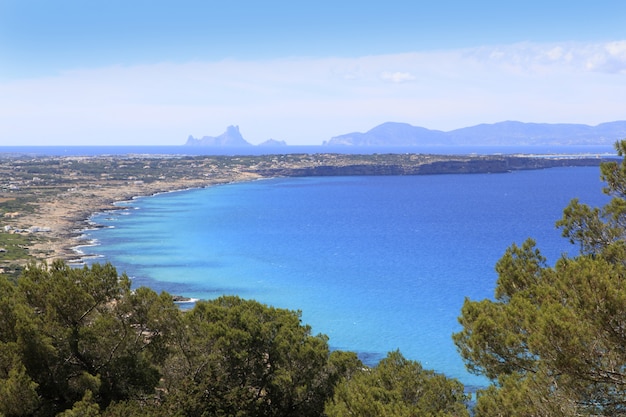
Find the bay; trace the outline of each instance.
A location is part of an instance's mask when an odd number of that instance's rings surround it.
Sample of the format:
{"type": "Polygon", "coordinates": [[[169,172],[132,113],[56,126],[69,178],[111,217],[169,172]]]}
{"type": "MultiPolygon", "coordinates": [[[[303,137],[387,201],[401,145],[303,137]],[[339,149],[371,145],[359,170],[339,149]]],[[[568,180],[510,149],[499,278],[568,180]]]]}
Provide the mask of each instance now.
{"type": "Polygon", "coordinates": [[[450,336],[460,329],[457,320],[465,296],[475,300],[492,297],[497,277],[493,267],[508,246],[532,237],[551,264],[564,252],[575,254],[578,249],[562,238],[554,223],[562,216],[562,210],[573,197],[594,206],[606,203],[597,166],[491,174],[376,177],[281,178],[170,193],[121,203],[127,209],[97,214],[91,220],[106,227],[86,232],[98,245],[82,251],[98,256],[97,261],[109,261],[133,278],[133,284],[199,299],[210,299],[229,293],[279,307],[302,311],[302,322],[312,325],[313,333],[325,333],[332,348],[356,351],[365,362],[374,364],[392,350],[399,349],[405,356],[474,387],[486,384],[484,379],[467,373],[450,336]]]}

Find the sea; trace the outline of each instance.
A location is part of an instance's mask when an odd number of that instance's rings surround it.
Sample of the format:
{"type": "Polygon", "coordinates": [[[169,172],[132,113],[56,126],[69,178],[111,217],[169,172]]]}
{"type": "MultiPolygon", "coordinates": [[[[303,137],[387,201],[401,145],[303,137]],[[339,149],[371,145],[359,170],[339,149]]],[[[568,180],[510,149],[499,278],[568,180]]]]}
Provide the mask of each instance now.
{"type": "MultiPolygon", "coordinates": [[[[458,319],[464,299],[480,300],[493,297],[497,276],[493,267],[509,246],[533,238],[551,265],[563,254],[576,255],[579,248],[564,239],[555,224],[572,198],[596,207],[607,202],[598,167],[567,167],[496,174],[277,178],[166,193],[117,203],[122,209],[93,214],[90,221],[99,227],[84,231],[84,237],[91,244],[77,247],[86,263],[110,262],[131,277],[134,287],[143,286],[199,300],[234,295],[286,309],[301,311],[302,322],[311,326],[313,334],[327,334],[331,348],[356,352],[365,363],[374,365],[389,352],[398,349],[407,358],[421,362],[424,367],[459,379],[470,391],[487,384],[486,378],[468,373],[450,336],[460,330],[458,319]]],[[[509,149],[501,153],[568,154],[611,154],[611,147],[569,148],[509,149]]],[[[453,149],[439,153],[500,153],[500,149],[453,149]]],[[[152,154],[144,147],[129,153],[152,154]]],[[[107,148],[100,154],[124,154],[107,148]]],[[[181,304],[181,308],[190,308],[194,302],[181,304]]]]}
{"type": "Polygon", "coordinates": [[[361,154],[390,153],[466,154],[556,154],[560,153],[598,155],[616,154],[612,145],[548,146],[395,146],[391,147],[377,146],[339,146],[321,145],[299,146],[253,146],[231,147],[173,146],[4,146],[0,146],[0,155],[55,156],[98,156],[107,155],[128,156],[147,155],[156,156],[179,155],[199,156],[206,155],[250,155],[318,153],[361,154]]]}

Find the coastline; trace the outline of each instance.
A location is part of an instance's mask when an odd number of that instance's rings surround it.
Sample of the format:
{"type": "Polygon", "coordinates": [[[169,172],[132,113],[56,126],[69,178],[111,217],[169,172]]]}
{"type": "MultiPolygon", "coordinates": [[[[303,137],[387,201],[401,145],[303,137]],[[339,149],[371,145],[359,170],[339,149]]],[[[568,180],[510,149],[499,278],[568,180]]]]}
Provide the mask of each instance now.
{"type": "MultiPolygon", "coordinates": [[[[91,243],[82,235],[86,229],[94,227],[94,223],[89,221],[95,213],[106,212],[114,212],[121,209],[116,203],[131,201],[139,198],[194,189],[204,188],[222,184],[255,181],[279,175],[290,176],[299,176],[306,167],[280,167],[281,172],[269,169],[262,174],[229,168],[216,172],[210,167],[204,167],[193,172],[194,178],[187,172],[183,178],[170,178],[178,168],[184,168],[179,164],[169,166],[170,172],[164,173],[162,179],[144,178],[135,173],[129,174],[125,173],[123,179],[111,179],[101,174],[89,177],[87,170],[77,171],[75,182],[68,185],[64,183],[54,185],[53,190],[32,204],[35,208],[33,213],[25,213],[14,221],[27,227],[38,226],[51,230],[31,235],[43,238],[31,245],[29,250],[41,260],[49,262],[55,259],[70,261],[82,260],[89,254],[78,254],[75,248],[83,243],[91,243]]],[[[356,175],[371,175],[372,170],[365,169],[363,164],[346,166],[343,170],[331,170],[329,164],[311,167],[304,173],[322,175],[359,173],[356,175]]],[[[177,304],[182,308],[189,307],[194,299],[176,298],[177,304]]],[[[374,166],[381,175],[395,175],[395,169],[391,174],[384,164],[374,166]]],[[[443,168],[439,165],[427,170],[426,174],[444,174],[443,168]]],[[[33,187],[38,187],[33,193],[44,192],[44,184],[32,180],[33,187]]],[[[447,168],[457,169],[457,165],[451,166],[456,160],[436,161],[438,164],[447,163],[447,168]]],[[[136,161],[140,169],[145,169],[141,166],[152,161],[148,158],[136,161]]],[[[466,169],[465,173],[480,172],[485,165],[481,164],[477,170],[466,169]]],[[[194,165],[197,160],[185,161],[182,165],[194,165]]],[[[28,188],[24,186],[22,191],[27,192],[28,188]]],[[[29,172],[29,177],[33,178],[33,174],[29,172]]],[[[512,168],[509,163],[505,168],[512,168]]],[[[540,167],[528,169],[543,169],[540,167]]]]}
{"type": "MultiPolygon", "coordinates": [[[[400,348],[416,359],[424,359],[429,367],[448,371],[409,343],[391,342],[388,346],[378,345],[376,332],[381,322],[364,326],[363,306],[352,305],[352,299],[383,299],[383,293],[397,283],[398,293],[378,309],[390,314],[397,310],[398,323],[407,322],[402,317],[421,316],[424,323],[396,334],[421,334],[420,329],[440,328],[447,342],[452,331],[442,325],[432,326],[434,316],[445,318],[453,327],[465,295],[475,296],[474,290],[492,289],[493,266],[506,246],[521,239],[507,237],[518,227],[507,225],[518,223],[525,239],[532,225],[545,224],[536,230],[549,230],[561,240],[558,231],[552,229],[554,217],[530,207],[549,205],[542,200],[559,198],[559,193],[544,193],[547,186],[561,180],[575,188],[597,191],[597,169],[585,168],[547,170],[500,175],[468,175],[382,178],[376,177],[285,179],[246,182],[157,198],[140,199],[140,209],[106,215],[94,220],[115,228],[97,233],[104,246],[93,250],[105,254],[119,269],[127,272],[135,284],[170,293],[210,300],[222,294],[236,294],[274,306],[303,310],[303,321],[330,338],[333,348],[355,351],[376,362],[389,349],[400,348]],[[370,206],[395,207],[406,215],[395,219],[420,218],[420,223],[390,222],[403,230],[408,240],[396,239],[383,219],[392,218],[370,210],[370,206]],[[449,291],[422,292],[429,303],[409,293],[436,282],[449,291]],[[414,315],[396,309],[401,302],[421,304],[425,308],[414,315]],[[327,223],[318,223],[309,212],[329,201],[331,210],[320,210],[327,223]],[[497,204],[476,205],[476,200],[466,197],[479,194],[479,190],[497,204]],[[376,334],[366,343],[351,345],[352,334],[367,334],[376,334]],[[407,202],[417,202],[426,207],[440,206],[431,217],[407,202]],[[453,208],[469,210],[478,206],[473,217],[452,215],[453,208]],[[365,283],[381,280],[383,290],[373,291],[365,283]],[[483,241],[498,242],[506,230],[507,234],[499,244],[488,243],[495,250],[487,251],[482,245],[483,241]],[[516,200],[511,214],[499,202],[516,200]],[[470,236],[479,237],[480,245],[467,245],[470,236]],[[342,325],[335,325],[336,318],[350,318],[352,312],[357,312],[342,325]],[[357,201],[362,203],[354,211],[344,204],[357,201]],[[577,181],[583,170],[591,184],[577,181]],[[368,190],[385,190],[383,200],[368,190]],[[347,312],[339,313],[331,306],[345,306],[347,312]],[[440,198],[444,189],[450,200],[440,198]],[[446,253],[454,253],[456,265],[446,253]],[[536,216],[547,223],[531,221],[536,216]],[[509,188],[499,188],[496,184],[508,184],[509,188]],[[343,267],[335,261],[348,261],[343,267]],[[455,240],[456,235],[464,235],[462,240],[455,240]],[[533,198],[541,191],[543,198],[533,198]],[[434,254],[444,255],[440,261],[434,254]],[[366,224],[362,215],[372,222],[366,224]]],[[[435,346],[442,346],[441,339],[432,336],[435,346]]],[[[556,217],[565,203],[557,204],[556,217]]],[[[385,335],[381,339],[392,341],[395,337],[385,335]]],[[[383,320],[382,329],[392,320],[383,320]]],[[[424,345],[415,336],[415,345],[424,345]]],[[[373,302],[366,310],[375,311],[373,302]]]]}
{"type": "Polygon", "coordinates": [[[94,226],[88,222],[95,213],[120,209],[115,203],[158,194],[207,187],[214,185],[278,177],[380,175],[416,175],[497,173],[564,166],[582,166],[599,165],[603,158],[576,157],[572,158],[548,158],[514,155],[443,155],[421,154],[379,154],[367,155],[345,154],[297,154],[250,156],[201,156],[197,157],[165,156],[48,156],[42,157],[0,155],[0,216],[4,241],[0,258],[0,272],[10,270],[16,271],[32,260],[48,262],[57,259],[75,263],[88,254],[80,253],[75,249],[90,244],[80,239],[84,231],[94,226]]]}
{"type": "Polygon", "coordinates": [[[34,213],[25,215],[20,219],[24,223],[35,225],[43,225],[50,230],[45,233],[47,238],[33,244],[30,248],[31,252],[45,254],[40,260],[48,262],[58,259],[75,264],[92,255],[78,249],[95,245],[83,235],[85,231],[98,226],[90,222],[90,218],[95,214],[123,209],[115,204],[126,202],[138,198],[173,192],[202,188],[234,182],[241,182],[256,179],[248,174],[243,174],[225,179],[187,180],[168,182],[160,182],[149,184],[136,184],[118,185],[110,187],[102,186],[95,190],[77,190],[61,195],[56,199],[35,203],[37,207],[34,213]]]}

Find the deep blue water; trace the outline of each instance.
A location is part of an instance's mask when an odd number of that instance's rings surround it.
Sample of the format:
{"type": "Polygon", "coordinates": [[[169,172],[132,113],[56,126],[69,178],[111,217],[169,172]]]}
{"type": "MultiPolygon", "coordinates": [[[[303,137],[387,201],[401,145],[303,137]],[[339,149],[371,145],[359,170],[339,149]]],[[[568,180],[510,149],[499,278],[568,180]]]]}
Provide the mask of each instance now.
{"type": "Polygon", "coordinates": [[[81,250],[102,256],[98,261],[109,261],[132,278],[135,286],[142,285],[203,300],[230,293],[279,307],[302,310],[302,321],[311,325],[314,332],[329,335],[331,347],[355,351],[372,364],[390,351],[398,348],[407,357],[471,385],[482,385],[485,380],[467,373],[450,336],[459,329],[457,319],[465,296],[475,300],[492,297],[496,279],[494,265],[508,246],[532,236],[551,263],[563,252],[576,253],[576,248],[563,239],[554,224],[572,197],[595,206],[605,202],[597,166],[493,174],[386,177],[342,177],[273,179],[164,194],[122,203],[127,209],[95,215],[92,221],[111,227],[87,232],[99,245],[81,250]]]}

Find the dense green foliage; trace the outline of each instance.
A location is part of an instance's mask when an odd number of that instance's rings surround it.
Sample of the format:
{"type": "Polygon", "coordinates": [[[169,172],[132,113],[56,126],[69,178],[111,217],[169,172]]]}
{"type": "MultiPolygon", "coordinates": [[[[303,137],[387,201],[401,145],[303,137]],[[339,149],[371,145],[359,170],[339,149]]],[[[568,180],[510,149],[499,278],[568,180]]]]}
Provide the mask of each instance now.
{"type": "Polygon", "coordinates": [[[245,301],[235,297],[223,297],[214,301],[198,303],[194,309],[182,317],[181,328],[186,330],[177,337],[177,346],[166,367],[167,390],[172,392],[168,401],[185,415],[193,416],[210,415],[286,416],[290,415],[307,416],[317,416],[323,412],[324,401],[330,394],[338,376],[324,336],[311,336],[309,326],[300,326],[299,315],[289,311],[267,307],[255,302],[245,301]]]}
{"type": "MultiPolygon", "coordinates": [[[[591,208],[575,200],[564,210],[564,216],[557,224],[570,241],[580,246],[580,255],[570,258],[562,256],[553,267],[549,267],[532,240],[508,249],[496,267],[499,276],[494,300],[465,301],[460,319],[463,330],[453,336],[470,370],[488,377],[495,383],[479,394],[475,411],[477,416],[565,416],[594,415],[615,416],[626,415],[626,245],[626,163],[605,162],[600,170],[607,185],[605,192],[613,197],[604,208],[591,208]]],[[[626,141],[616,145],[620,156],[626,149],[626,141]]]]}
{"type": "Polygon", "coordinates": [[[459,382],[423,369],[419,363],[405,359],[399,352],[392,352],[375,367],[371,369],[365,368],[358,369],[337,387],[333,396],[326,409],[328,417],[368,416],[427,417],[465,416],[469,415],[464,403],[467,399],[463,392],[463,387],[459,382]]]}
{"type": "Polygon", "coordinates": [[[111,402],[152,392],[159,380],[158,367],[164,358],[165,340],[160,320],[177,311],[170,298],[157,296],[149,291],[130,292],[130,282],[126,276],[118,277],[116,270],[110,265],[95,265],[91,268],[73,269],[61,262],[55,262],[50,268],[31,264],[20,277],[16,286],[5,280],[0,281],[0,308],[3,318],[0,330],[0,379],[6,379],[6,389],[25,389],[29,401],[7,406],[4,400],[12,397],[0,396],[0,411],[7,415],[52,415],[70,407],[90,392],[98,403],[105,406],[111,402]]]}
{"type": "MultiPolygon", "coordinates": [[[[301,324],[299,312],[274,308],[235,297],[223,297],[210,301],[198,302],[192,310],[183,313],[168,294],[159,295],[145,287],[132,290],[128,277],[121,275],[109,264],[75,269],[58,260],[49,266],[30,264],[15,283],[0,274],[0,416],[302,416],[324,416],[326,403],[333,397],[337,385],[353,390],[365,368],[354,353],[329,350],[326,336],[312,336],[310,327],[301,324]]],[[[463,409],[462,386],[458,383],[422,370],[418,364],[399,359],[397,354],[371,371],[372,375],[393,372],[387,369],[392,365],[397,373],[393,384],[377,388],[379,393],[389,388],[388,399],[395,401],[399,389],[412,410],[437,410],[463,409]],[[446,399],[433,399],[444,394],[446,399]]],[[[387,415],[407,415],[404,408],[391,408],[387,415]]]]}

